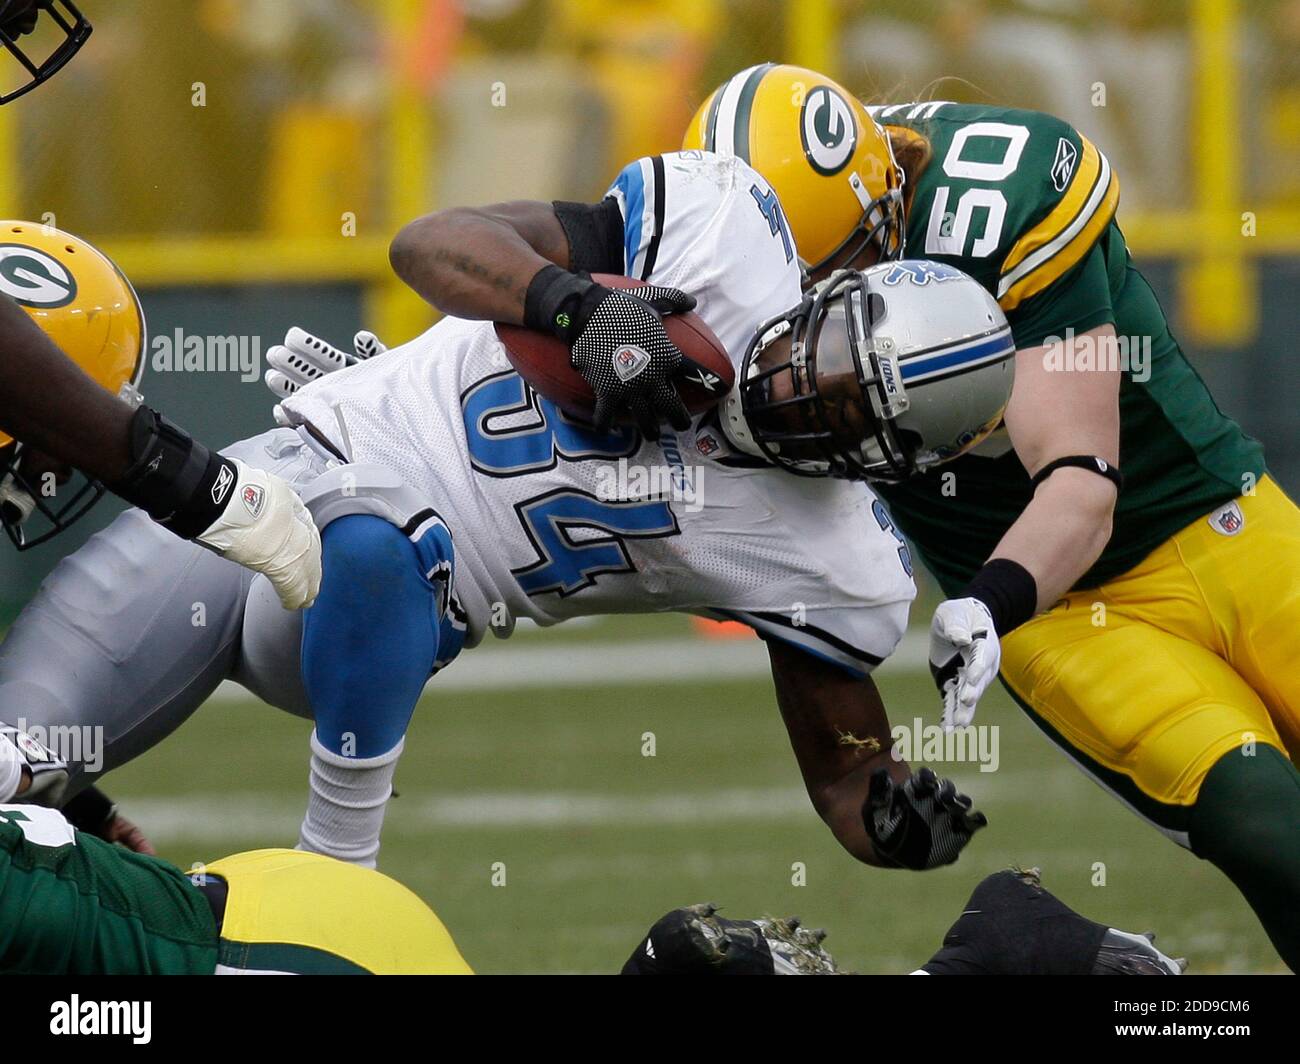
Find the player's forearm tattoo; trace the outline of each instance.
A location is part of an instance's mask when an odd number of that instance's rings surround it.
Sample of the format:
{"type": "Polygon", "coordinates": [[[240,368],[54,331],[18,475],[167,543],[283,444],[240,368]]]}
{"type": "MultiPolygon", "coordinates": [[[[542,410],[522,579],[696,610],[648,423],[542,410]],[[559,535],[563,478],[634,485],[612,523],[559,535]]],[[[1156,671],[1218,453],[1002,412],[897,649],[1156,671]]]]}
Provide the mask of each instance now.
{"type": "Polygon", "coordinates": [[[522,285],[518,279],[494,270],[460,249],[435,248],[429,257],[433,264],[449,269],[465,277],[472,278],[495,290],[507,292],[517,296],[522,303],[526,293],[526,281],[522,285]]]}

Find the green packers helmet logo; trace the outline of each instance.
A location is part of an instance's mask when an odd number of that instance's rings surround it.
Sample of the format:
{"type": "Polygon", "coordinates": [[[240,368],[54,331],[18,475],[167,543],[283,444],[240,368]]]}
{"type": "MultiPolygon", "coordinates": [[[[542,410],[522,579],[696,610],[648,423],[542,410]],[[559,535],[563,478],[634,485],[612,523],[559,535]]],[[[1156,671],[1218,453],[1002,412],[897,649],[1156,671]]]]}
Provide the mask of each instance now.
{"type": "Polygon", "coordinates": [[[834,175],[843,169],[854,155],[858,136],[855,118],[850,105],[838,92],[827,86],[817,86],[806,93],[800,118],[800,129],[803,148],[810,165],[819,173],[826,176],[834,175]]]}
{"type": "Polygon", "coordinates": [[[47,309],[65,306],[74,300],[77,290],[76,280],[62,263],[46,253],[30,246],[15,244],[0,244],[0,292],[27,308],[47,309]]]}

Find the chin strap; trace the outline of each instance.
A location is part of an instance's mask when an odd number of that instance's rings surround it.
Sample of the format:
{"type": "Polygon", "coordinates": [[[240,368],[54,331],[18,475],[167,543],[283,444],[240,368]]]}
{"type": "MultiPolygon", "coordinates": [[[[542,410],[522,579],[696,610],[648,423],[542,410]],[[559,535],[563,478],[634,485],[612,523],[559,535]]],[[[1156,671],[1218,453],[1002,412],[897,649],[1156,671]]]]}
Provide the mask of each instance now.
{"type": "Polygon", "coordinates": [[[766,460],[761,450],[754,441],[743,412],[740,394],[740,381],[737,381],[719,406],[720,413],[719,422],[725,436],[735,449],[745,454],[766,460]]]}

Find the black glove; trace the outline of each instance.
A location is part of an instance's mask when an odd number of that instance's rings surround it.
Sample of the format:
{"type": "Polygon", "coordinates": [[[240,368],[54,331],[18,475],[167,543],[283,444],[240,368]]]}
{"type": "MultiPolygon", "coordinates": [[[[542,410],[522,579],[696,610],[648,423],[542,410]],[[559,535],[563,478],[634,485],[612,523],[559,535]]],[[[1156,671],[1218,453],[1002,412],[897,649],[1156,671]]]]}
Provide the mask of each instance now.
{"type": "Polygon", "coordinates": [[[17,0],[6,13],[0,16],[0,29],[12,37],[16,37],[30,33],[34,30],[40,11],[35,5],[35,0],[17,0]]]}
{"type": "Polygon", "coordinates": [[[883,767],[872,775],[864,815],[865,827],[878,855],[900,867],[918,871],[953,863],[976,830],[988,824],[984,814],[971,811],[972,799],[959,793],[952,781],[938,778],[930,768],[923,768],[900,785],[895,782],[883,767]]]}
{"type": "Polygon", "coordinates": [[[692,418],[670,380],[683,363],[683,355],[668,338],[662,320],[663,314],[687,312],[695,306],[694,298],[679,290],[661,286],[647,286],[631,290],[614,290],[593,282],[587,275],[570,273],[557,266],[547,266],[531,282],[526,299],[525,324],[550,331],[570,345],[572,363],[597,396],[593,422],[598,431],[607,430],[618,416],[628,412],[648,439],[658,439],[660,422],[667,419],[678,431],[689,427],[692,418]]]}

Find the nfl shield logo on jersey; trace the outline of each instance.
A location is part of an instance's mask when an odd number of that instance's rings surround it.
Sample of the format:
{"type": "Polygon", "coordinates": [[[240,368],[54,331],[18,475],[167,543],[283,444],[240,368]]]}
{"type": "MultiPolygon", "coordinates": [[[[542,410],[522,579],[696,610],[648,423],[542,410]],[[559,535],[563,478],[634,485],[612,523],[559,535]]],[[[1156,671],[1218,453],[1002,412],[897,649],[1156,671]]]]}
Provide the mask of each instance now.
{"type": "Polygon", "coordinates": [[[707,457],[711,456],[719,450],[720,445],[716,437],[711,433],[705,432],[696,437],[696,449],[702,456],[707,457]]]}
{"type": "Polygon", "coordinates": [[[1229,536],[1237,534],[1244,526],[1244,516],[1237,502],[1233,501],[1221,507],[1212,513],[1208,519],[1211,526],[1222,535],[1229,536]]]}

